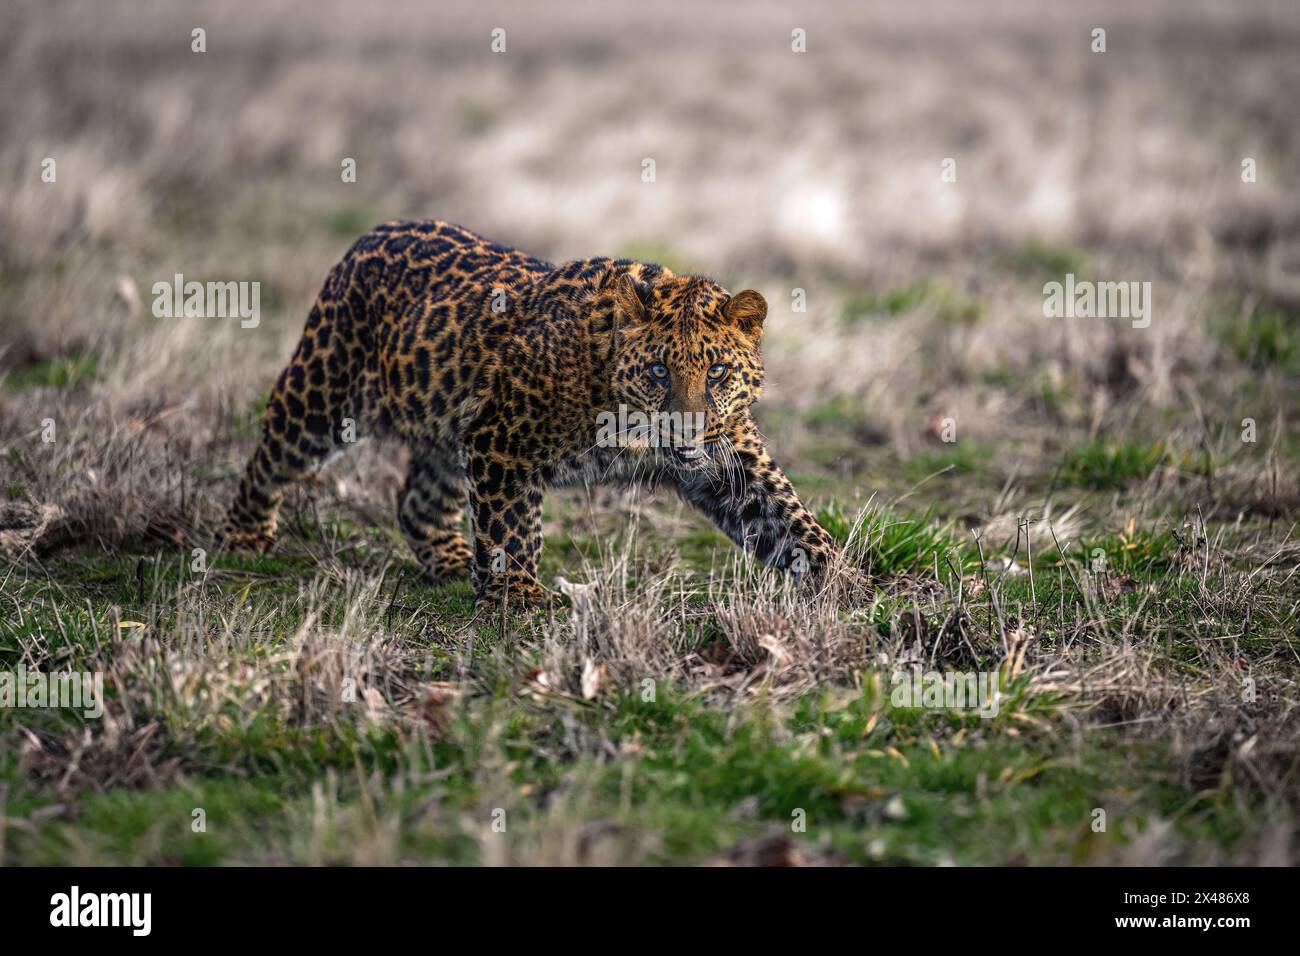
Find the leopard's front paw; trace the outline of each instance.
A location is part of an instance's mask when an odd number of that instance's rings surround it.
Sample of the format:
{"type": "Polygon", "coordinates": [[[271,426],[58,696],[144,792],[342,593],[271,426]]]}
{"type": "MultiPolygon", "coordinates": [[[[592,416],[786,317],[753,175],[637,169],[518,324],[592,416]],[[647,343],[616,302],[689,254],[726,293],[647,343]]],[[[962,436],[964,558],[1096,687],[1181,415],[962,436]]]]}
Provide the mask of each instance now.
{"type": "Polygon", "coordinates": [[[816,586],[823,583],[831,556],[830,550],[817,544],[793,545],[776,564],[785,571],[798,583],[816,586]]]}

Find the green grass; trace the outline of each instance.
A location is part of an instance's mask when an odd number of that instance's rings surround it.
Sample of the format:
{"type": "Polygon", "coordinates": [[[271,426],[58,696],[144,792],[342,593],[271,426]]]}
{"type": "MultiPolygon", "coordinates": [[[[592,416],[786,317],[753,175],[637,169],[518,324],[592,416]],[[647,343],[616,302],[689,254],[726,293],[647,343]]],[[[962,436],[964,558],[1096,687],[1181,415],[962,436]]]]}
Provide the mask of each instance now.
{"type": "Polygon", "coordinates": [[[906,511],[899,513],[887,508],[869,509],[854,534],[855,515],[848,512],[836,501],[816,512],[817,521],[842,545],[855,543],[863,551],[862,560],[874,574],[885,575],[905,574],[931,570],[937,565],[942,569],[950,559],[957,566],[969,566],[975,560],[968,544],[957,539],[951,523],[935,521],[933,509],[924,512],[906,511]]]}
{"type": "Polygon", "coordinates": [[[1149,579],[1153,575],[1163,573],[1173,566],[1180,546],[1173,533],[1169,531],[1158,532],[1147,529],[1130,529],[1124,532],[1085,538],[1077,544],[1076,555],[1081,564],[1094,570],[1134,575],[1149,579]]]}
{"type": "MultiPolygon", "coordinates": [[[[163,788],[86,795],[76,822],[57,819],[9,834],[15,858],[30,863],[55,863],[73,853],[98,863],[210,864],[242,861],[347,862],[373,844],[398,859],[479,863],[487,840],[499,839],[520,854],[550,839],[567,812],[645,840],[644,862],[693,864],[748,839],[776,832],[788,835],[806,854],[862,863],[1081,863],[1139,837],[1155,820],[1178,817],[1178,826],[1209,845],[1223,845],[1251,826],[1240,807],[1208,798],[1189,805],[1183,792],[1162,774],[1159,748],[1124,746],[1120,733],[1094,735],[1074,749],[1037,734],[1007,736],[1017,721],[1008,711],[986,722],[967,713],[895,708],[869,687],[856,695],[810,694],[775,712],[761,703],[735,714],[665,688],[649,703],[634,693],[616,695],[609,710],[494,698],[477,701],[458,717],[450,737],[429,747],[363,739],[305,761],[266,761],[271,751],[292,743],[268,730],[261,738],[240,739],[231,754],[251,775],[202,773],[163,788]],[[612,762],[589,750],[560,766],[552,758],[556,745],[586,737],[630,756],[612,762]],[[484,836],[494,810],[505,811],[506,832],[484,836]],[[1108,832],[1091,832],[1092,811],[1108,807],[1108,832]],[[386,783],[365,768],[374,768],[403,784],[386,783]]],[[[10,814],[42,805],[10,774],[10,814]]]]}
{"type": "Polygon", "coordinates": [[[382,215],[369,207],[347,206],[333,210],[327,217],[326,227],[331,235],[351,241],[355,239],[382,222],[382,215]]]}
{"type": "Polygon", "coordinates": [[[870,291],[858,291],[848,294],[841,307],[840,320],[842,325],[850,329],[869,319],[888,318],[903,315],[925,306],[932,308],[940,322],[949,326],[971,325],[978,321],[982,314],[980,303],[964,298],[942,283],[926,281],[902,286],[882,292],[870,291]]]}
{"type": "Polygon", "coordinates": [[[919,482],[936,475],[947,478],[967,478],[985,468],[994,455],[992,449],[972,442],[955,443],[944,450],[918,455],[907,461],[904,467],[904,476],[911,482],[919,482]]]}
{"type": "Polygon", "coordinates": [[[804,417],[806,424],[814,430],[824,432],[850,429],[860,426],[865,420],[866,413],[862,400],[843,394],[839,394],[811,408],[804,417]]]}
{"type": "Polygon", "coordinates": [[[43,361],[9,371],[5,376],[5,382],[10,388],[19,389],[42,387],[69,389],[94,380],[98,372],[99,358],[94,352],[81,351],[69,355],[43,361]]]}
{"type": "MultiPolygon", "coordinates": [[[[20,647],[44,646],[49,663],[76,670],[121,657],[132,642],[171,641],[196,623],[185,597],[201,588],[211,633],[222,619],[247,622],[255,636],[205,677],[214,694],[233,694],[220,707],[135,689],[129,700],[159,726],[152,764],[177,767],[159,778],[59,793],[7,748],[0,756],[6,816],[5,862],[119,864],[605,862],[695,864],[759,840],[782,837],[810,860],[870,864],[1073,864],[1111,861],[1161,827],[1170,826],[1189,862],[1203,862],[1259,839],[1266,816],[1227,781],[1187,786],[1171,741],[1121,727],[1073,734],[1061,717],[1069,698],[1031,690],[1023,678],[1004,677],[999,713],[987,720],[968,710],[898,707],[891,700],[888,667],[871,667],[785,699],[723,699],[658,675],[647,699],[640,671],[614,678],[594,700],[529,692],[532,675],[555,666],[526,621],[501,642],[496,617],[477,615],[468,583],[429,588],[403,553],[388,566],[389,533],[334,521],[303,539],[290,534],[275,553],[257,557],[215,556],[202,579],[191,573],[185,549],[134,554],[66,553],[12,590],[24,613],[0,620],[0,667],[12,667],[20,647]],[[450,681],[462,687],[438,725],[369,725],[354,708],[304,723],[272,693],[256,706],[224,687],[222,675],[244,662],[278,688],[275,661],[305,622],[326,631],[347,626],[351,580],[374,578],[389,567],[371,614],[380,623],[392,603],[417,682],[450,681]],[[325,565],[310,549],[370,534],[325,565]],[[1107,811],[1106,832],[1091,828],[1097,808],[1107,811]],[[497,812],[504,813],[505,832],[491,830],[497,812]],[[118,619],[146,625],[115,632],[118,619]]],[[[1116,592],[1107,608],[1112,621],[1167,635],[1168,667],[1198,673],[1200,648],[1248,625],[1242,605],[1207,610],[1204,593],[1180,562],[1191,531],[1149,522],[1067,543],[1069,574],[1053,549],[1033,555],[1038,578],[979,576],[971,543],[933,512],[873,507],[856,535],[875,574],[953,580],[951,566],[996,588],[1001,614],[1020,614],[1049,633],[1060,609],[1081,599],[1074,582],[1100,549],[1111,579],[1133,576],[1143,585],[1116,592]]],[[[885,639],[933,645],[948,613],[922,591],[881,599],[847,622],[885,639]]],[[[610,539],[567,497],[549,510],[548,569],[577,578],[582,559],[597,560],[610,539]]],[[[103,725],[63,711],[0,711],[0,740],[14,740],[20,726],[48,743],[103,736],[103,725]]],[[[708,573],[729,545],[704,528],[681,536],[647,535],[640,544],[652,563],[670,552],[698,574],[708,573]]],[[[698,616],[675,639],[705,658],[730,646],[725,630],[712,616],[698,616]]],[[[1294,610],[1241,639],[1244,653],[1273,653],[1276,631],[1298,626],[1294,610]]],[[[842,544],[850,539],[854,514],[833,498],[817,517],[842,544]]],[[[994,619],[985,598],[972,598],[971,627],[994,619]]],[[[102,758],[93,748],[82,758],[89,768],[125,766],[120,757],[102,758]]],[[[209,636],[206,647],[221,660],[222,639],[209,636]]]]}
{"type": "Polygon", "coordinates": [[[1095,490],[1121,489],[1133,481],[1147,478],[1166,457],[1167,453],[1162,442],[1148,443],[1129,441],[1096,440],[1082,447],[1070,450],[1063,456],[1056,476],[1059,483],[1095,490]]]}
{"type": "MultiPolygon", "coordinates": [[[[158,766],[178,765],[159,779],[60,794],[21,764],[15,747],[0,752],[6,816],[6,863],[164,864],[555,861],[695,864],[759,839],[783,835],[808,859],[873,864],[1063,864],[1107,861],[1166,823],[1204,859],[1258,837],[1264,816],[1224,785],[1191,790],[1180,780],[1170,742],[1120,729],[1067,733],[1059,713],[1067,698],[1031,691],[1025,679],[1004,676],[999,713],[987,720],[968,710],[894,706],[885,667],[783,699],[723,700],[660,676],[648,698],[639,671],[615,680],[594,700],[526,691],[533,674],[554,666],[525,627],[501,643],[495,619],[477,616],[468,584],[429,588],[403,561],[389,567],[375,621],[392,601],[421,681],[463,680],[448,634],[474,635],[469,677],[439,726],[371,726],[350,709],[304,724],[272,694],[255,707],[235,694],[216,707],[136,687],[131,707],[153,707],[160,748],[147,758],[158,766]],[[1107,810],[1107,831],[1091,829],[1095,809],[1107,810]],[[505,813],[505,832],[490,829],[497,811],[505,813]]],[[[323,566],[292,537],[276,553],[258,557],[217,556],[201,581],[188,568],[186,552],[66,554],[13,592],[24,613],[0,620],[0,666],[13,667],[19,649],[43,645],[50,663],[76,670],[121,657],[131,644],[180,634],[197,622],[177,611],[199,587],[212,620],[248,621],[255,637],[204,678],[219,695],[224,673],[244,662],[274,681],[276,658],[310,615],[313,629],[345,627],[350,601],[346,586],[319,587],[323,566]],[[116,632],[118,619],[145,624],[116,632]]],[[[1067,549],[1076,574],[1100,548],[1112,575],[1132,574],[1156,588],[1154,600],[1136,588],[1117,595],[1110,611],[1121,620],[1166,622],[1172,665],[1193,667],[1200,642],[1243,626],[1244,608],[1224,608],[1211,623],[1194,576],[1178,571],[1185,531],[1130,525],[1122,533],[1082,538],[1067,549]]],[[[949,580],[948,557],[969,576],[977,556],[948,524],[925,512],[869,510],[859,533],[875,573],[928,576],[936,565],[949,580]]],[[[1052,551],[1035,555],[1036,587],[1023,575],[994,580],[1001,606],[1047,625],[1080,596],[1052,551]]],[[[875,603],[859,624],[884,636],[914,634],[930,646],[946,613],[917,593],[875,603]]],[[[0,739],[13,739],[19,726],[48,742],[103,736],[103,726],[65,711],[0,711],[0,739]]],[[[343,551],[331,579],[378,574],[384,542],[376,536],[371,547],[343,551]]],[[[562,506],[554,519],[570,528],[547,542],[566,562],[599,549],[600,537],[579,534],[562,506]]],[[[701,571],[715,565],[712,531],[650,546],[675,550],[701,571]]],[[[694,618],[679,638],[702,655],[729,642],[713,617],[694,618]]],[[[853,516],[833,502],[818,517],[841,543],[849,539],[853,516]]],[[[1242,645],[1263,650],[1270,639],[1261,635],[1242,645]]],[[[987,615],[982,600],[970,613],[977,622],[987,615]]],[[[83,759],[92,769],[100,758],[93,748],[83,759]]],[[[324,539],[348,536],[330,525],[324,539]]],[[[1275,626],[1295,627],[1295,612],[1275,626]]]]}
{"type": "Polygon", "coordinates": [[[1009,255],[1007,264],[1017,272],[1030,275],[1059,278],[1071,272],[1077,276],[1087,269],[1087,258],[1081,250],[1047,243],[1037,240],[1032,240],[1023,244],[1009,255]]]}
{"type": "Polygon", "coordinates": [[[844,301],[841,311],[841,321],[846,327],[851,327],[868,318],[896,316],[911,311],[924,302],[930,293],[930,286],[925,283],[918,283],[883,292],[862,291],[849,295],[844,301]]]}
{"type": "Polygon", "coordinates": [[[699,271],[679,249],[669,242],[653,240],[641,240],[628,243],[618,249],[615,254],[615,258],[622,258],[661,265],[679,275],[695,274],[699,271]]]}
{"type": "Polygon", "coordinates": [[[1214,327],[1220,340],[1230,349],[1238,360],[1256,370],[1281,369],[1295,371],[1300,367],[1300,319],[1277,308],[1260,307],[1248,316],[1241,316],[1219,322],[1214,327]]]}

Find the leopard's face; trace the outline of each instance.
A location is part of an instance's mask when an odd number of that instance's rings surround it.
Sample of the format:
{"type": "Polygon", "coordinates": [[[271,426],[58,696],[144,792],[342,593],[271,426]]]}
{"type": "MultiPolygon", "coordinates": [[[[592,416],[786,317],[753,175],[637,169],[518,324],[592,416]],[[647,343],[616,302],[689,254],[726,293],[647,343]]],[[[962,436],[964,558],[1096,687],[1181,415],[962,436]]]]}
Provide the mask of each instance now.
{"type": "Polygon", "coordinates": [[[679,470],[694,470],[726,456],[729,426],[745,415],[759,396],[764,376],[759,347],[766,304],[760,294],[750,290],[732,296],[714,282],[696,277],[671,277],[647,286],[625,277],[616,291],[616,309],[619,320],[619,343],[612,373],[612,389],[618,404],[645,417],[641,436],[646,440],[632,442],[679,470]]]}

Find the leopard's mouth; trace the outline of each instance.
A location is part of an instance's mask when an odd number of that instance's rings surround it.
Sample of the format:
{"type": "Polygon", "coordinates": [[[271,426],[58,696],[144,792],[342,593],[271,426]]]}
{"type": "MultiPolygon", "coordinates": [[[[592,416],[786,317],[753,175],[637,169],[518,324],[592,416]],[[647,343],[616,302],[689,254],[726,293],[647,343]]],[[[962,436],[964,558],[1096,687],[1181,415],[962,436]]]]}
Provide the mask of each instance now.
{"type": "Polygon", "coordinates": [[[667,449],[671,458],[678,467],[689,470],[703,467],[711,458],[711,448],[712,442],[699,442],[701,443],[679,444],[671,446],[667,449]]]}

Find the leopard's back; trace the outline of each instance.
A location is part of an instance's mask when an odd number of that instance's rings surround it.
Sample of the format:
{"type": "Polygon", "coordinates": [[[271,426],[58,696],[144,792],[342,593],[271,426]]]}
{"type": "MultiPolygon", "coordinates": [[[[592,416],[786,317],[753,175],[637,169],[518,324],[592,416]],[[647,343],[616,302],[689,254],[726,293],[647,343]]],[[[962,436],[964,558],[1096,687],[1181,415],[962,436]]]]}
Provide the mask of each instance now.
{"type": "Polygon", "coordinates": [[[508,311],[494,312],[492,302],[508,300],[533,278],[553,268],[546,261],[492,241],[455,224],[434,220],[386,222],[360,237],[328,275],[286,376],[294,377],[293,367],[301,363],[309,381],[324,374],[336,399],[346,395],[370,429],[380,432],[394,429],[410,438],[438,429],[468,395],[471,384],[493,352],[493,339],[508,331],[508,311]]]}

